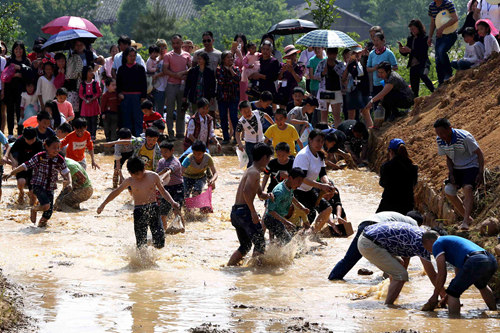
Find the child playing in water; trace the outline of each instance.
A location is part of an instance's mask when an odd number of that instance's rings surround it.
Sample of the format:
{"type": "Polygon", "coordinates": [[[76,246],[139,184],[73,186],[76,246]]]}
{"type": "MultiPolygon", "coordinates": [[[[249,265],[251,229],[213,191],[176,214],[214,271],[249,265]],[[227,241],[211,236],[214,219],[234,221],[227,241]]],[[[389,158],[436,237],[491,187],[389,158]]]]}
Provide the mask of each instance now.
{"type": "Polygon", "coordinates": [[[266,141],[264,142],[269,143],[271,140],[274,147],[281,142],[285,142],[289,145],[290,149],[290,154],[294,156],[297,154],[295,146],[296,142],[300,149],[304,148],[300,139],[298,133],[294,126],[286,123],[287,117],[287,113],[285,109],[277,109],[275,116],[275,124],[269,127],[265,133],[266,141]]]}
{"type": "Polygon", "coordinates": [[[205,183],[209,186],[213,187],[218,176],[212,157],[206,152],[206,145],[198,140],[193,143],[192,147],[193,153],[189,154],[182,162],[182,171],[184,183],[184,192],[186,197],[201,195],[205,183]],[[207,177],[206,173],[209,168],[213,176],[207,181],[207,177]]]}
{"type": "Polygon", "coordinates": [[[47,111],[43,110],[44,111],[39,112],[36,117],[38,125],[35,129],[36,129],[37,133],[37,137],[43,142],[44,141],[48,138],[56,135],[56,133],[50,128],[51,122],[51,117],[49,113],[47,111]]]}
{"type": "MultiPolygon", "coordinates": [[[[4,163],[11,164],[13,169],[17,168],[20,165],[30,160],[35,155],[43,150],[43,143],[37,137],[36,129],[32,127],[28,127],[23,130],[22,136],[17,139],[14,144],[7,149],[4,159],[4,163]]],[[[24,187],[28,188],[28,194],[30,201],[30,205],[34,205],[35,199],[31,183],[32,175],[32,170],[25,170],[27,171],[22,171],[16,174],[17,186],[19,190],[18,203],[23,205],[24,201],[24,187]]]]}
{"type": "MultiPolygon", "coordinates": [[[[113,189],[117,188],[118,184],[122,183],[124,179],[123,175],[121,171],[122,167],[127,160],[132,156],[134,152],[134,148],[131,143],[126,144],[114,144],[114,157],[115,161],[114,164],[113,185],[113,189]]],[[[119,140],[131,140],[132,138],[130,129],[126,128],[121,128],[117,133],[119,140]]]]}
{"type": "Polygon", "coordinates": [[[264,233],[260,218],[254,206],[253,202],[256,195],[262,200],[273,199],[272,194],[263,193],[260,184],[260,173],[263,172],[273,153],[272,147],[259,142],[254,148],[252,152],[253,156],[253,165],[245,171],[242,177],[237,190],[235,202],[231,212],[231,224],[235,227],[240,246],[232,255],[228,262],[228,266],[236,266],[250,250],[253,242],[254,247],[253,257],[264,253],[265,249],[265,244],[264,233]]]}
{"type": "Polygon", "coordinates": [[[74,131],[67,135],[61,142],[62,147],[68,146],[66,153],[66,157],[71,159],[79,163],[85,170],[86,168],[85,149],[87,149],[89,153],[91,158],[92,168],[96,169],[100,168],[95,161],[94,155],[94,151],[93,142],[91,138],[91,134],[87,130],[87,121],[82,118],[77,118],[73,123],[74,131]]]}
{"type": "Polygon", "coordinates": [[[169,193],[163,188],[161,178],[154,172],[145,170],[145,164],[143,160],[137,157],[131,157],[127,163],[127,169],[131,176],[125,180],[117,189],[113,190],[98,208],[96,213],[100,214],[108,203],[115,199],[126,188],[130,187],[135,206],[133,214],[134,220],[134,228],[137,247],[140,248],[147,245],[147,230],[149,226],[153,240],[153,246],[156,248],[163,248],[165,243],[165,236],[163,227],[160,217],[160,210],[156,200],[156,191],[158,190],[163,198],[172,205],[175,211],[179,209],[179,204],[173,200],[169,193]]]}
{"type": "Polygon", "coordinates": [[[293,168],[289,173],[287,179],[276,186],[272,192],[273,196],[273,200],[268,200],[266,213],[264,216],[264,223],[266,227],[277,239],[280,244],[284,245],[290,242],[292,238],[292,236],[288,230],[295,231],[295,225],[285,218],[288,214],[292,204],[302,210],[308,215],[309,210],[305,207],[293,197],[293,191],[302,185],[303,180],[306,176],[306,172],[299,168],[293,168]]]}
{"type": "Polygon", "coordinates": [[[264,191],[266,185],[270,177],[271,180],[267,189],[267,193],[271,193],[276,185],[284,180],[286,180],[290,171],[292,170],[294,161],[294,156],[290,156],[290,146],[286,142],[282,142],[276,145],[275,152],[277,157],[271,160],[265,169],[263,178],[262,183],[262,191],[264,191]]]}
{"type": "Polygon", "coordinates": [[[58,173],[61,173],[64,180],[62,185],[66,190],[71,191],[72,182],[70,172],[66,165],[63,157],[59,154],[60,148],[60,142],[57,137],[53,136],[46,139],[44,143],[45,150],[35,155],[31,159],[12,170],[10,174],[4,176],[4,181],[12,176],[24,171],[33,170],[33,177],[31,181],[34,193],[39,201],[39,205],[31,208],[31,214],[30,219],[32,223],[36,223],[37,212],[42,210],[43,214],[37,226],[41,228],[45,227],[53,212],[54,191],[57,187],[58,173]]]}
{"type": "MultiPolygon", "coordinates": [[[[162,178],[165,190],[171,195],[173,199],[181,205],[184,200],[184,192],[182,172],[182,167],[178,159],[173,155],[174,151],[174,146],[172,142],[163,141],[160,145],[161,153],[163,158],[158,162],[157,172],[162,178]]],[[[167,230],[167,216],[171,209],[171,204],[162,198],[160,201],[160,213],[164,229],[167,230]]],[[[181,218],[181,233],[186,230],[181,218]]]]}

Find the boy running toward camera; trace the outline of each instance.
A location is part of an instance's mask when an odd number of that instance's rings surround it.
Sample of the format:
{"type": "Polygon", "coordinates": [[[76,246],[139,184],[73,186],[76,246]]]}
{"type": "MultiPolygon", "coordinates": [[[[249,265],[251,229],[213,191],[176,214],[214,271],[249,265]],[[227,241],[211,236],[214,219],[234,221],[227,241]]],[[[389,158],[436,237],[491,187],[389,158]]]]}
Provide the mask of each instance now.
{"type": "Polygon", "coordinates": [[[266,143],[272,142],[273,147],[274,149],[278,143],[285,142],[290,146],[290,154],[294,156],[297,154],[296,147],[296,143],[302,150],[303,145],[299,138],[298,133],[294,126],[286,123],[287,118],[287,114],[286,110],[282,109],[277,109],[275,116],[275,124],[269,127],[265,133],[266,143]]]}
{"type": "Polygon", "coordinates": [[[91,158],[92,168],[95,169],[100,168],[95,161],[94,154],[94,148],[93,143],[90,132],[87,131],[87,121],[83,118],[78,118],[73,121],[74,131],[67,135],[61,142],[62,147],[67,147],[66,153],[66,157],[78,162],[85,170],[87,166],[85,156],[85,149],[87,149],[89,153],[91,158]]]}
{"type": "Polygon", "coordinates": [[[147,231],[149,226],[153,240],[153,246],[156,248],[163,248],[165,244],[165,235],[162,223],[160,217],[160,209],[156,200],[156,191],[158,190],[163,198],[172,205],[175,211],[179,209],[179,204],[173,200],[169,193],[164,188],[160,176],[154,172],[145,170],[145,164],[143,160],[137,157],[131,157],[127,163],[127,169],[131,176],[125,180],[117,189],[113,190],[98,208],[96,213],[100,214],[108,203],[115,199],[126,188],[130,187],[135,206],[133,214],[134,220],[134,229],[137,247],[140,248],[147,245],[147,231]]]}

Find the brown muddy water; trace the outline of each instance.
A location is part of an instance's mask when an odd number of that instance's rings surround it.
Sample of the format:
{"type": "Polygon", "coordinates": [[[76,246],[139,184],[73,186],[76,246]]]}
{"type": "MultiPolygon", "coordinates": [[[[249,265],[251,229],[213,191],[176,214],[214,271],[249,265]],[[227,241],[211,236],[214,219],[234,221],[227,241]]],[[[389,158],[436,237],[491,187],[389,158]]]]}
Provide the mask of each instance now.
{"type": "MultiPolygon", "coordinates": [[[[166,247],[160,251],[152,250],[136,253],[131,211],[132,203],[128,193],[123,193],[98,216],[94,211],[109,192],[112,182],[111,157],[98,155],[97,159],[104,171],[89,170],[95,188],[93,198],[82,205],[83,211],[68,213],[55,212],[46,231],[34,228],[29,221],[27,209],[14,203],[17,192],[12,179],[3,185],[4,194],[0,206],[4,216],[0,224],[0,266],[11,280],[25,286],[26,312],[36,320],[37,332],[184,332],[203,323],[209,323],[237,332],[283,332],[298,321],[316,323],[334,332],[381,332],[402,329],[437,332],[500,332],[499,313],[488,312],[474,287],[465,294],[462,301],[465,320],[448,320],[446,311],[440,310],[433,313],[425,313],[418,310],[432,294],[432,285],[423,274],[418,258],[410,263],[410,282],[406,284],[396,305],[390,308],[383,305],[387,284],[381,277],[381,272],[364,259],[340,282],[328,282],[327,275],[349,246],[351,239],[327,239],[328,246],[298,241],[281,251],[272,250],[265,267],[246,266],[234,268],[223,267],[238,244],[236,235],[229,221],[229,213],[242,170],[238,169],[236,157],[215,157],[219,178],[214,195],[214,213],[207,216],[195,215],[188,220],[186,234],[167,235],[166,247]],[[357,270],[364,267],[375,271],[373,276],[357,276],[357,270]]],[[[349,219],[355,225],[375,211],[381,194],[377,176],[370,171],[335,171],[330,174],[339,188],[349,219]]],[[[311,331],[302,325],[303,332],[311,331]]]]}

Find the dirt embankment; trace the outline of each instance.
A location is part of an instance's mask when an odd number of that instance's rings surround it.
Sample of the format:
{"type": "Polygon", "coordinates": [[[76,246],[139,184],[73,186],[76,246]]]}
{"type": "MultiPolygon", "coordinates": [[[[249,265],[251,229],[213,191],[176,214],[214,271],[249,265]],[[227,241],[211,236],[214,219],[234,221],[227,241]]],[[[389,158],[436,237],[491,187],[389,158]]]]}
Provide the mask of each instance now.
{"type": "MultiPolygon", "coordinates": [[[[496,236],[481,236],[479,232],[481,222],[490,217],[500,218],[500,154],[497,149],[500,139],[500,55],[495,53],[489,61],[478,68],[459,72],[446,84],[430,96],[415,99],[415,105],[410,115],[394,123],[386,124],[376,133],[372,153],[372,166],[377,172],[387,159],[387,145],[392,138],[400,138],[405,141],[411,158],[419,167],[419,180],[415,194],[418,209],[423,213],[427,224],[444,224],[452,233],[456,233],[451,227],[456,225],[461,219],[453,210],[444,195],[444,182],[447,178],[446,158],[437,154],[437,144],[433,124],[436,119],[445,117],[449,119],[453,127],[467,130],[475,137],[484,153],[487,172],[486,185],[476,191],[473,216],[475,220],[470,232],[459,235],[472,239],[494,253],[493,248],[497,244],[496,236]]],[[[500,296],[500,274],[498,272],[495,280],[497,296],[500,296]]]]}
{"type": "Polygon", "coordinates": [[[21,311],[23,304],[22,298],[20,295],[20,287],[9,283],[4,277],[0,268],[0,332],[19,332],[28,329],[29,325],[28,319],[21,311]]]}

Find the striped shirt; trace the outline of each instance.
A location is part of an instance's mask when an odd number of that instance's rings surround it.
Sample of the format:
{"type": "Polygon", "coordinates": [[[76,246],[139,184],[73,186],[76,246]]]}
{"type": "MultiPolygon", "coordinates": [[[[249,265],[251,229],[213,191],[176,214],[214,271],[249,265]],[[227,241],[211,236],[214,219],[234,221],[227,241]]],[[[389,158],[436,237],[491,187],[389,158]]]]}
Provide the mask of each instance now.
{"type": "Polygon", "coordinates": [[[436,2],[432,1],[429,5],[428,14],[429,16],[435,19],[436,17],[441,11],[446,10],[451,14],[456,12],[455,6],[454,5],[452,1],[447,0],[443,0],[441,5],[437,6],[436,2]]]}
{"type": "Polygon", "coordinates": [[[437,136],[438,152],[439,155],[445,155],[453,161],[454,169],[467,169],[477,167],[479,167],[478,156],[474,153],[480,147],[474,137],[467,131],[460,129],[452,129],[452,138],[449,144],[437,136]]]}

